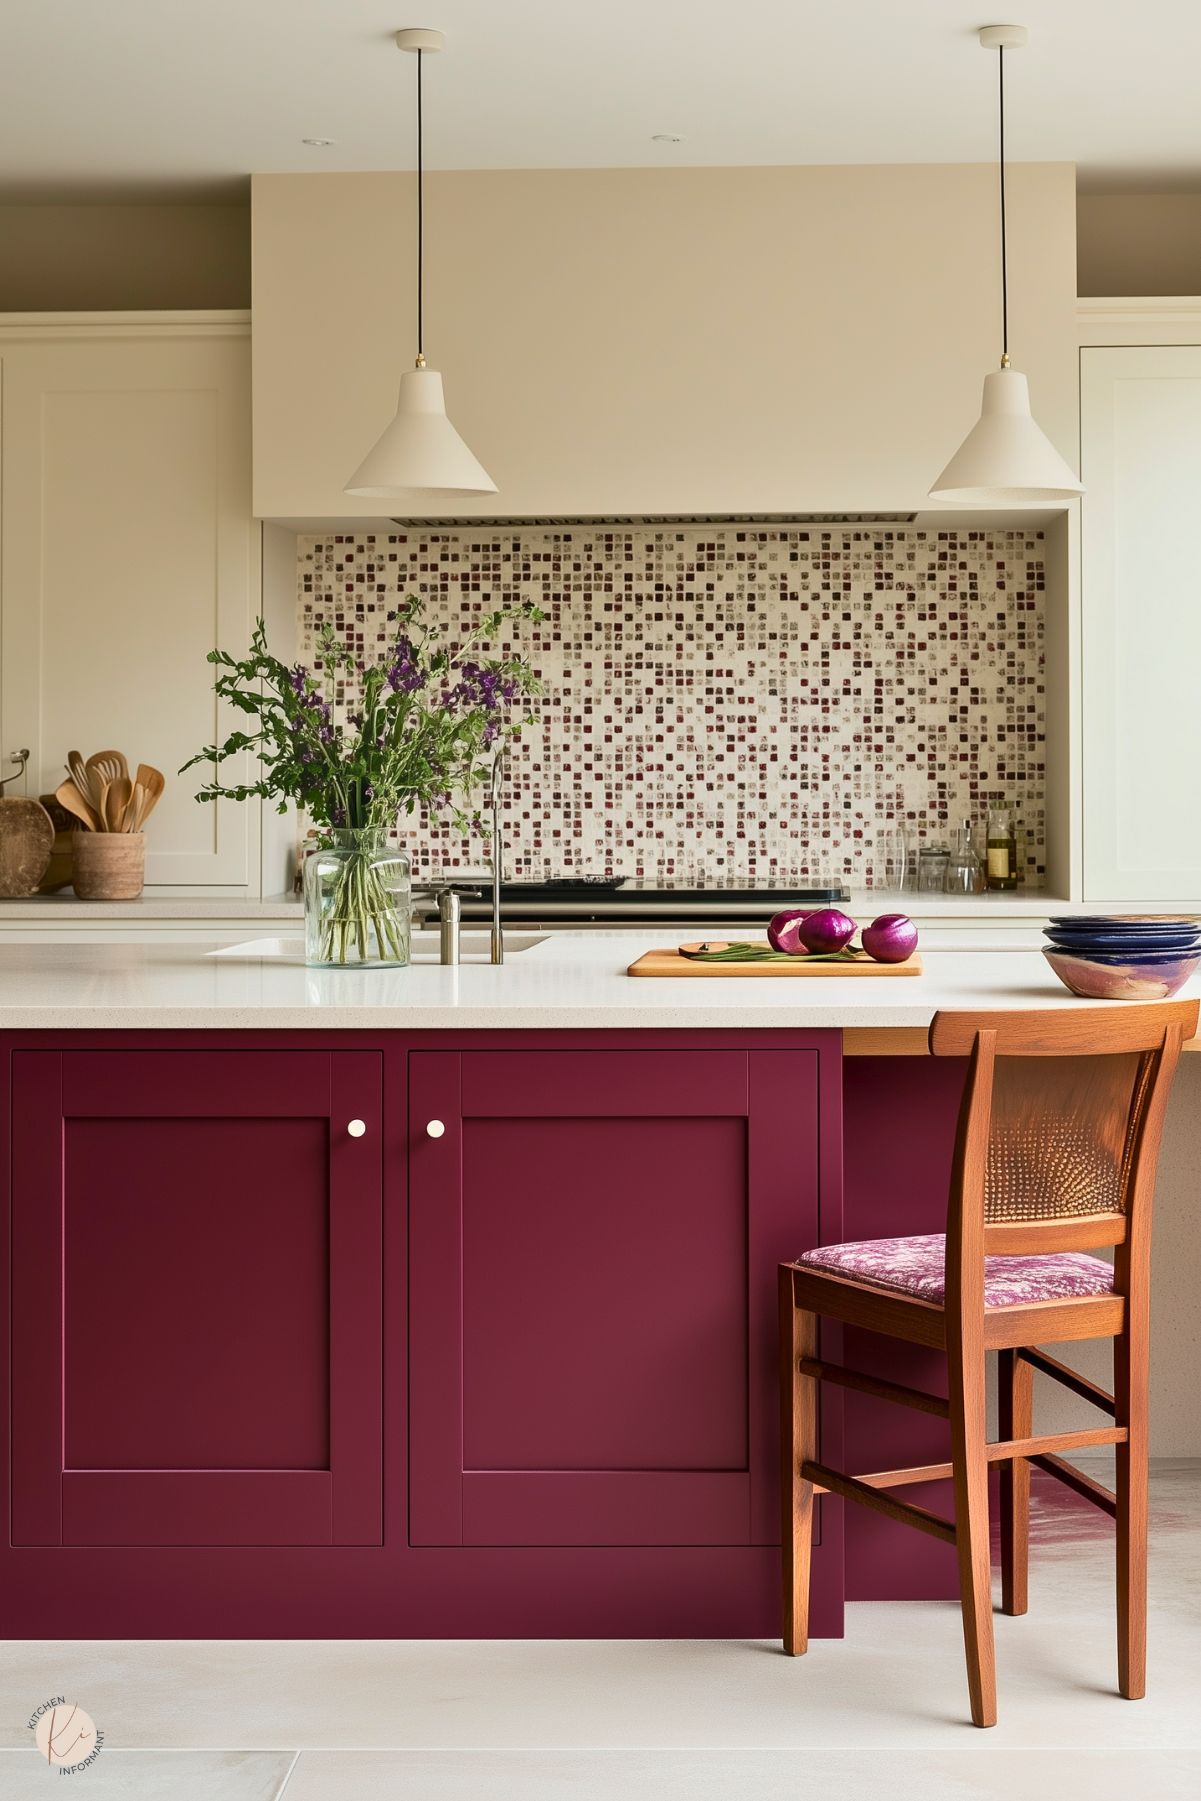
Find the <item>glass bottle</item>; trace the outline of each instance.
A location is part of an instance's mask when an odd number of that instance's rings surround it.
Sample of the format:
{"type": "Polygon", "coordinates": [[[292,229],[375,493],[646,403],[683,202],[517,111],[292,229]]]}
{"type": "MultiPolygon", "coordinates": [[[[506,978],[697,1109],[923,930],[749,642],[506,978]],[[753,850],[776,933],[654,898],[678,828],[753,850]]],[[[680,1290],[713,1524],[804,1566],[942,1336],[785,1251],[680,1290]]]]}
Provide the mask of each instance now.
{"type": "Polygon", "coordinates": [[[947,894],[973,895],[981,891],[982,883],[982,872],[980,862],[973,845],[971,820],[967,820],[955,830],[946,874],[945,887],[947,894]]]}
{"type": "Polygon", "coordinates": [[[989,890],[1012,891],[1017,887],[1017,863],[1015,821],[1012,809],[1006,806],[989,809],[987,835],[987,877],[989,890]]]}

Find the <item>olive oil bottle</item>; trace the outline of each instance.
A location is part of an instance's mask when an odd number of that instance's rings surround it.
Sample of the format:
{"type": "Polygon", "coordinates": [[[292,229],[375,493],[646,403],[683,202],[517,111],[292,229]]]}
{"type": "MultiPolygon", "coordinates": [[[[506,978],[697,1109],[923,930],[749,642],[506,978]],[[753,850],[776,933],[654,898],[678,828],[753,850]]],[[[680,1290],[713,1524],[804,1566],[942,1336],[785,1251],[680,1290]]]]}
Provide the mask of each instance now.
{"type": "Polygon", "coordinates": [[[989,810],[986,847],[988,889],[993,890],[1008,891],[1016,889],[1018,880],[1015,820],[1012,809],[1001,807],[989,810]]]}

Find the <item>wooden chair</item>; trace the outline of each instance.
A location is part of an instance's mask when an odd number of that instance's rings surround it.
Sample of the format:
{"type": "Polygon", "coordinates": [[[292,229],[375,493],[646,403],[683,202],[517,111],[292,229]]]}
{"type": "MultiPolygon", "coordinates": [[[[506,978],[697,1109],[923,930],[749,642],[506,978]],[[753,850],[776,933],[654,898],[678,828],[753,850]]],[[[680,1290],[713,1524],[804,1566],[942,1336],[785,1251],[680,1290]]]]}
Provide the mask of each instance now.
{"type": "Polygon", "coordinates": [[[823,1246],[780,1268],[784,1647],[791,1656],[806,1652],[813,1496],[830,1492],[956,1545],[972,1719],[980,1727],[996,1721],[988,1507],[988,1465],[1001,1465],[1002,1611],[1026,1612],[1030,1466],[1035,1464],[1116,1518],[1119,1693],[1133,1699],[1145,1693],[1148,1313],[1152,1199],[1164,1114],[1181,1045],[1197,1031],[1197,1000],[1094,1010],[938,1014],[929,1029],[932,1055],[969,1057],[953,1166],[945,1236],[823,1246]],[[825,1381],[946,1418],[950,1423],[951,1462],[849,1476],[817,1462],[818,1384],[825,1381]],[[818,1356],[819,1316],[946,1351],[949,1399],[849,1370],[818,1356]],[[1113,1425],[1038,1437],[1033,1433],[1032,1378],[1038,1369],[1112,1416],[1113,1425]],[[1109,1395],[1035,1346],[1101,1337],[1114,1338],[1115,1394],[1109,1395]],[[1058,1452],[1112,1443],[1116,1448],[1116,1493],[1064,1462],[1058,1452]],[[894,1497],[893,1488],[950,1477],[954,1485],[954,1521],[894,1497]],[[1000,1351],[1000,1441],[986,1441],[985,1353],[1000,1351]],[[1082,1251],[1113,1246],[1114,1266],[1082,1251]]]}

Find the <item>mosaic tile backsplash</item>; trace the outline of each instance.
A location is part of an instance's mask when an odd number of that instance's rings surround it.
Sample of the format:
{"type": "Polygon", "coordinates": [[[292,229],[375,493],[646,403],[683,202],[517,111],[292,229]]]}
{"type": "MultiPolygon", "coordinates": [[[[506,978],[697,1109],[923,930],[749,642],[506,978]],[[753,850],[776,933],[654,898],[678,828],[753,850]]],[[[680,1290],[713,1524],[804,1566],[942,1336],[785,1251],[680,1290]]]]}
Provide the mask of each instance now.
{"type": "MultiPolygon", "coordinates": [[[[594,526],[303,537],[299,541],[300,655],[313,662],[315,633],[326,620],[373,659],[398,596],[420,590],[448,623],[462,629],[498,602],[533,598],[548,616],[520,639],[547,692],[508,764],[506,875],[517,880],[588,874],[626,875],[680,885],[840,881],[852,886],[883,885],[886,828],[903,818],[932,838],[969,816],[982,825],[990,801],[1013,804],[1024,829],[1026,881],[1042,879],[1045,854],[1044,539],[1039,531],[689,527],[635,530],[594,526]]],[[[404,821],[416,878],[485,864],[487,840],[465,840],[435,819],[404,821]]]]}

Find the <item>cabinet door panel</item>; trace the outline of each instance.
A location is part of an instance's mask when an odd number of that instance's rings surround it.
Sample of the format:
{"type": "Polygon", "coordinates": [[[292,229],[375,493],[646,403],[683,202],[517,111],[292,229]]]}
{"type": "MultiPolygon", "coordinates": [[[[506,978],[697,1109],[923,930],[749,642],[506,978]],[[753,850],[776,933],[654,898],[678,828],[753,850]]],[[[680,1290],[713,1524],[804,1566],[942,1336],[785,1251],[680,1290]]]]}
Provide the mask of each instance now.
{"type": "Polygon", "coordinates": [[[374,1543],[380,1535],[380,1058],[371,1053],[16,1053],[14,1055],[14,1538],[18,1543],[109,1544],[374,1543]],[[369,1126],[365,1137],[350,1140],[344,1126],[355,1115],[369,1126]]]}
{"type": "Polygon", "coordinates": [[[1194,513],[1201,480],[1201,346],[1084,348],[1081,353],[1082,474],[1086,489],[1082,504],[1084,897],[1098,901],[1193,901],[1201,892],[1201,859],[1192,822],[1194,772],[1201,761],[1201,715],[1196,704],[1196,670],[1201,657],[1201,614],[1191,600],[1194,513]]]}
{"type": "Polygon", "coordinates": [[[411,1060],[411,1538],[417,1544],[770,1544],[776,1537],[775,1264],[817,1241],[817,1053],[571,1051],[565,1054],[420,1053],[411,1060]],[[430,1139],[423,1128],[432,1117],[444,1121],[445,1135],[430,1139]]]}
{"type": "MultiPolygon", "coordinates": [[[[257,804],[196,804],[195,793],[212,772],[206,765],[179,775],[183,762],[245,720],[215,700],[206,655],[218,643],[235,651],[246,642],[258,606],[260,537],[250,507],[249,340],[245,325],[79,326],[23,338],[0,332],[4,365],[3,426],[0,677],[5,747],[30,746],[29,792],[53,792],[62,778],[67,750],[115,746],[163,770],[168,782],[147,837],[147,885],[245,888],[258,884],[257,804]]],[[[242,757],[225,766],[226,781],[246,779],[250,761],[242,757]]]]}

